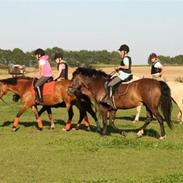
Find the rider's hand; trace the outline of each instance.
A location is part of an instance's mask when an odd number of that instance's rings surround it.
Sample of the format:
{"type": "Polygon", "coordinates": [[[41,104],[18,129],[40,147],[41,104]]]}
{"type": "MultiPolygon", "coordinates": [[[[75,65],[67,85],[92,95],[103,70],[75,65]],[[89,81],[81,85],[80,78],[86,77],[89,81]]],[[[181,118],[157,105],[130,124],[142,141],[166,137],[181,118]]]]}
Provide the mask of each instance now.
{"type": "Polygon", "coordinates": [[[119,67],[115,67],[115,70],[118,71],[119,69],[119,67]]]}

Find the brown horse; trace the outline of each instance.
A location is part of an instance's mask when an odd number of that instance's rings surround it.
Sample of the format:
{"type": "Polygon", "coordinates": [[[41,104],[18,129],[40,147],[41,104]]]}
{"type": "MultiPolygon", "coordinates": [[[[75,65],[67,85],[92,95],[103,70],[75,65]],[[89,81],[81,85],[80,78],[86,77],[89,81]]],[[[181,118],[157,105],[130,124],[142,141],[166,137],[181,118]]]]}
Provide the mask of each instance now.
{"type": "MultiPolygon", "coordinates": [[[[152,121],[153,115],[157,118],[160,126],[160,139],[163,139],[165,137],[165,133],[163,121],[163,118],[159,112],[158,108],[160,105],[165,120],[170,128],[172,128],[171,115],[172,101],[171,103],[170,89],[166,83],[157,81],[153,79],[144,78],[139,80],[134,81],[128,84],[122,84],[118,87],[114,93],[113,97],[114,105],[116,106],[116,110],[119,109],[128,109],[137,107],[140,103],[144,104],[148,113],[146,121],[144,125],[140,129],[139,127],[138,135],[143,135],[144,131],[148,124],[152,121]]],[[[102,115],[103,125],[103,129],[102,133],[105,134],[107,133],[107,114],[111,109],[111,107],[105,104],[101,103],[101,99],[105,96],[105,82],[109,80],[110,76],[102,71],[98,71],[94,69],[82,68],[78,68],[73,74],[72,83],[69,89],[68,93],[71,94],[78,88],[85,87],[89,91],[85,94],[92,96],[96,101],[99,105],[99,109],[102,115]]]]}
{"type": "MultiPolygon", "coordinates": [[[[40,113],[38,113],[35,101],[35,93],[33,85],[34,79],[35,78],[10,78],[6,79],[0,80],[0,98],[8,92],[12,92],[18,95],[22,101],[23,105],[18,112],[14,121],[13,126],[13,131],[16,131],[19,121],[20,116],[29,108],[31,108],[35,114],[38,123],[38,127],[40,130],[43,128],[42,121],[40,115],[40,113]]],[[[44,106],[50,106],[48,107],[59,105],[64,102],[65,105],[67,109],[69,118],[66,124],[65,130],[69,130],[71,126],[71,121],[73,117],[73,110],[71,106],[76,105],[82,113],[82,118],[84,113],[85,114],[85,118],[87,121],[86,110],[88,109],[82,108],[83,104],[84,103],[89,101],[84,101],[83,99],[79,100],[73,95],[72,97],[67,95],[67,91],[69,84],[70,86],[71,81],[67,80],[61,80],[63,81],[54,82],[50,82],[51,85],[48,86],[48,89],[46,93],[48,95],[44,95],[44,87],[46,87],[47,83],[44,85],[43,90],[43,98],[44,106]]],[[[96,116],[91,115],[93,116],[95,120],[97,120],[96,116]]]]}

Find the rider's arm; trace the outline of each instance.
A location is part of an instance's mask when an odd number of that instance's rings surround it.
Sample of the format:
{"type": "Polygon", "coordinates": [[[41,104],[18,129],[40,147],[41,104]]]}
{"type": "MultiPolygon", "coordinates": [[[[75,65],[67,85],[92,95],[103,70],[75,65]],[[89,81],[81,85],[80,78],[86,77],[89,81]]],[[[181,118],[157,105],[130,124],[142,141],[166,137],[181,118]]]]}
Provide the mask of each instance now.
{"type": "Polygon", "coordinates": [[[63,64],[59,64],[58,72],[54,80],[58,79],[59,78],[61,73],[64,68],[65,70],[65,65],[63,64]]]}
{"type": "Polygon", "coordinates": [[[45,61],[43,60],[39,60],[39,78],[42,76],[44,76],[44,74],[43,70],[45,65],[45,61]]]}
{"type": "Polygon", "coordinates": [[[124,69],[128,69],[129,67],[129,59],[128,58],[124,58],[124,62],[123,60],[124,64],[124,66],[121,65],[115,68],[115,70],[124,69]]]}

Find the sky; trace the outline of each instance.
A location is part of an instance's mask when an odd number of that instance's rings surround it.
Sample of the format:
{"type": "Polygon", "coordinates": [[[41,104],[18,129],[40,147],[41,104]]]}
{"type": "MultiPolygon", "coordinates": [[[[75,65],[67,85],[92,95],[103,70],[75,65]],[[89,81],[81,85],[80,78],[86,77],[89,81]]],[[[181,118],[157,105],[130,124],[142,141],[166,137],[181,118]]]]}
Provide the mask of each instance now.
{"type": "Polygon", "coordinates": [[[132,58],[133,65],[147,64],[147,59],[150,53],[154,52],[159,55],[170,56],[172,57],[178,55],[183,54],[183,0],[0,0],[0,49],[10,49],[19,48],[25,51],[31,51],[40,48],[51,48],[56,46],[68,51],[91,50],[100,50],[117,51],[121,44],[128,44],[131,50],[129,54],[132,58]]]}

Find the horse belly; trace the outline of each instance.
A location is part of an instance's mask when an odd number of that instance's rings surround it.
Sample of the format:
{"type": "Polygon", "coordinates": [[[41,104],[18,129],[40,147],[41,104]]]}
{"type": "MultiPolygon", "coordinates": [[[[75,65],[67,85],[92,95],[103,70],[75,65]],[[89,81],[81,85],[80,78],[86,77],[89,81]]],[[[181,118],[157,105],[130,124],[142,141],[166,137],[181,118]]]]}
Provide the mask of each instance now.
{"type": "Polygon", "coordinates": [[[140,106],[140,100],[137,98],[135,98],[131,96],[132,97],[127,96],[123,96],[118,98],[117,96],[115,99],[116,103],[115,104],[117,108],[126,109],[134,108],[138,106],[139,104],[140,106]]]}

